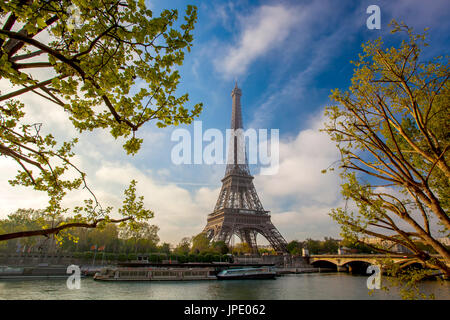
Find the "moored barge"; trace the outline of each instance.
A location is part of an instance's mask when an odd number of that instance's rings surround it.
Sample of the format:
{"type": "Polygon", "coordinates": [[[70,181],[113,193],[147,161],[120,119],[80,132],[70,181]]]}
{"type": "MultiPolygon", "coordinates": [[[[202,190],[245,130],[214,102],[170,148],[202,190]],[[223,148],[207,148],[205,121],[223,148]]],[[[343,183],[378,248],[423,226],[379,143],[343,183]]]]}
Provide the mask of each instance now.
{"type": "Polygon", "coordinates": [[[172,268],[150,267],[105,267],[94,275],[94,280],[109,281],[172,281],[195,280],[216,280],[215,272],[215,268],[172,268]]]}

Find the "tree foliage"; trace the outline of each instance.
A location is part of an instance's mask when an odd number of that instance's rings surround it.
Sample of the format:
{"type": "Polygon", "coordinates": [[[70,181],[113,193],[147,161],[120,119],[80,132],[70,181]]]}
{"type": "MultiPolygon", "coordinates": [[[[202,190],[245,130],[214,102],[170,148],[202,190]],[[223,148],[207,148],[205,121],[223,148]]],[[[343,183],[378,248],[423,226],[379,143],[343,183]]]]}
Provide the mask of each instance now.
{"type": "Polygon", "coordinates": [[[188,237],[184,237],[176,247],[174,251],[175,254],[182,255],[188,255],[190,251],[191,243],[191,239],[188,237]]]}
{"type": "Polygon", "coordinates": [[[336,240],[330,237],[324,237],[324,240],[314,240],[310,238],[306,239],[303,243],[298,243],[297,245],[297,249],[300,253],[301,252],[301,248],[305,248],[309,250],[309,254],[336,254],[340,245],[339,240],[336,240]]]}
{"type": "Polygon", "coordinates": [[[140,252],[147,251],[151,249],[156,249],[160,239],[158,235],[159,227],[155,225],[151,225],[145,221],[139,222],[134,221],[128,224],[121,229],[119,235],[121,239],[124,239],[132,243],[132,247],[134,247],[134,253],[140,252]]]}
{"type": "MultiPolygon", "coordinates": [[[[46,217],[42,210],[26,209],[18,209],[17,211],[8,215],[6,219],[0,220],[0,234],[6,233],[23,232],[23,231],[39,229],[46,217]]],[[[22,245],[29,247],[36,243],[36,239],[32,238],[26,238],[21,241],[22,245]]],[[[15,249],[18,245],[14,242],[10,242],[12,243],[5,244],[4,248],[15,249]]],[[[47,225],[51,223],[50,221],[47,221],[47,225]]]]}
{"type": "Polygon", "coordinates": [[[303,243],[297,240],[293,240],[289,242],[287,246],[287,250],[288,250],[290,254],[294,255],[298,255],[302,254],[303,244],[303,243]]]}
{"type": "MultiPolygon", "coordinates": [[[[413,266],[403,267],[399,264],[393,263],[392,260],[387,259],[383,263],[387,276],[387,277],[382,278],[386,280],[385,284],[388,284],[392,287],[398,288],[399,293],[403,299],[411,300],[424,299],[435,299],[434,293],[430,293],[428,294],[423,291],[420,286],[424,279],[428,279],[433,278],[434,271],[430,269],[426,269],[412,265],[413,266]]],[[[385,285],[381,288],[386,291],[390,291],[389,286],[385,285]]],[[[442,281],[439,277],[437,281],[442,281]]],[[[442,285],[442,282],[439,284],[442,285]]]]}
{"type": "MultiPolygon", "coordinates": [[[[324,129],[336,143],[341,155],[340,163],[343,195],[357,205],[356,212],[348,208],[336,208],[330,215],[340,224],[343,237],[356,242],[368,237],[376,237],[400,244],[411,250],[411,256],[419,259],[427,265],[440,269],[445,275],[450,276],[450,251],[436,239],[440,236],[449,236],[450,228],[449,208],[450,176],[448,153],[450,146],[450,72],[449,57],[438,56],[427,62],[420,55],[426,44],[424,35],[413,33],[413,29],[393,21],[393,33],[401,32],[405,38],[398,47],[384,48],[382,40],[369,41],[363,45],[363,52],[353,64],[356,66],[349,91],[343,92],[337,89],[333,91],[331,97],[337,104],[326,109],[328,120],[324,129]],[[416,239],[433,247],[443,260],[437,259],[416,245],[416,239]]],[[[373,248],[388,253],[392,251],[375,247],[373,248]]]]}
{"type": "MultiPolygon", "coordinates": [[[[83,188],[89,191],[91,198],[87,200],[84,207],[75,209],[73,222],[95,226],[99,222],[119,222],[110,218],[111,208],[103,208],[86,182],[86,174],[74,164],[73,160],[76,137],[69,141],[58,141],[52,133],[44,135],[42,128],[51,131],[45,124],[28,123],[25,118],[31,108],[39,111],[40,105],[24,105],[22,97],[26,94],[38,95],[65,111],[73,126],[81,133],[87,130],[107,129],[114,138],[123,140],[123,147],[128,154],[136,154],[143,140],[138,135],[138,129],[152,120],[159,127],[190,123],[200,112],[203,105],[197,104],[188,110],[188,94],[176,95],[180,77],[177,67],[183,63],[185,51],[190,51],[193,40],[192,32],[197,18],[197,9],[193,6],[187,6],[184,22],[178,23],[178,10],[165,10],[157,17],[146,6],[144,1],[128,0],[50,0],[46,1],[28,0],[12,0],[0,3],[0,21],[4,24],[0,29],[0,79],[8,81],[8,90],[0,93],[0,154],[16,162],[20,171],[10,182],[11,186],[22,185],[47,193],[50,202],[44,212],[54,220],[65,214],[72,214],[71,209],[62,207],[61,201],[69,190],[83,188]],[[73,172],[77,174],[76,178],[71,179],[73,172]]],[[[118,213],[128,221],[140,220],[149,218],[148,212],[135,207],[130,209],[130,203],[124,203],[123,211],[118,213]]],[[[126,194],[128,201],[134,201],[132,194],[126,194]]],[[[129,192],[135,192],[135,187],[131,184],[129,192]]],[[[60,232],[53,226],[52,233],[60,232]]]]}
{"type": "MultiPolygon", "coordinates": [[[[192,244],[190,248],[190,254],[199,254],[203,255],[207,254],[212,256],[217,255],[223,255],[228,253],[229,249],[227,245],[224,241],[210,241],[210,240],[205,233],[200,233],[193,237],[190,241],[192,244]]],[[[188,238],[183,238],[183,239],[179,246],[181,248],[189,248],[188,238]]]]}
{"type": "Polygon", "coordinates": [[[229,251],[229,249],[225,241],[213,241],[211,244],[211,246],[212,250],[218,253],[224,255],[222,254],[227,254],[229,251]]]}
{"type": "Polygon", "coordinates": [[[252,249],[248,243],[242,242],[241,243],[237,243],[232,249],[232,253],[237,255],[250,254],[252,253],[252,249]]]}
{"type": "Polygon", "coordinates": [[[210,241],[208,237],[207,237],[205,233],[199,233],[199,234],[193,237],[192,240],[191,253],[198,253],[196,254],[206,251],[210,246],[210,241]]]}
{"type": "MultiPolygon", "coordinates": [[[[83,252],[90,251],[94,245],[99,251],[108,252],[141,253],[154,252],[158,251],[159,236],[158,235],[159,228],[146,222],[134,222],[131,224],[126,224],[122,226],[119,224],[105,224],[96,228],[76,228],[70,231],[71,239],[66,237],[60,241],[59,246],[51,247],[45,249],[67,252],[83,252]],[[136,223],[140,225],[138,228],[132,228],[136,223]]],[[[5,233],[13,233],[23,231],[39,229],[42,224],[42,220],[49,219],[43,210],[25,209],[18,209],[17,211],[8,215],[6,219],[0,219],[0,229],[5,230],[5,233]]],[[[13,239],[3,242],[5,246],[3,249],[9,252],[14,251],[18,248],[22,248],[26,252],[39,252],[38,248],[43,246],[44,242],[47,241],[47,246],[56,241],[50,237],[47,239],[40,237],[26,237],[13,239]]]]}

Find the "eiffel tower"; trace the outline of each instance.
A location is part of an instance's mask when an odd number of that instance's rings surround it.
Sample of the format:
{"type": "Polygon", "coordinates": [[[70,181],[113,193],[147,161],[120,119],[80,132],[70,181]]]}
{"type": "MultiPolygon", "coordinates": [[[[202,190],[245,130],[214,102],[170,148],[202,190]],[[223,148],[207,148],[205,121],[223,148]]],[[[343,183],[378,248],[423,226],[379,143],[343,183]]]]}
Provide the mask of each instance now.
{"type": "Polygon", "coordinates": [[[214,210],[207,218],[207,224],[203,231],[211,241],[223,241],[228,245],[232,237],[235,233],[241,240],[241,241],[248,244],[254,254],[258,254],[256,239],[257,234],[260,234],[266,238],[277,253],[287,253],[287,242],[272,223],[269,213],[263,207],[255,189],[248,165],[245,149],[245,140],[243,136],[243,127],[240,98],[243,92],[236,85],[231,93],[232,99],[232,109],[231,126],[232,132],[228,152],[227,165],[225,175],[222,180],[222,187],[216,204],[214,210]]]}

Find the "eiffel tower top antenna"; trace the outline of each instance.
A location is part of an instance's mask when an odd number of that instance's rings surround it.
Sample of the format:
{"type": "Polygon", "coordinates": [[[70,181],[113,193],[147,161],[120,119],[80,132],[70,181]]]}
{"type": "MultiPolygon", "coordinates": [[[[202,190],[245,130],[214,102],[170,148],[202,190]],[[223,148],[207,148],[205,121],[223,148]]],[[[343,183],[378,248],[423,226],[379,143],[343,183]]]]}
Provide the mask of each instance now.
{"type": "Polygon", "coordinates": [[[237,130],[235,129],[243,129],[242,115],[241,102],[242,91],[241,90],[237,85],[237,81],[235,82],[235,86],[233,89],[231,93],[232,99],[232,110],[231,129],[237,130]]]}
{"type": "Polygon", "coordinates": [[[245,142],[245,137],[243,131],[242,109],[241,104],[241,100],[242,92],[235,80],[235,85],[231,93],[232,99],[232,106],[231,125],[232,135],[230,138],[227,159],[227,167],[225,175],[232,174],[241,174],[250,176],[250,171],[247,162],[245,142]]]}

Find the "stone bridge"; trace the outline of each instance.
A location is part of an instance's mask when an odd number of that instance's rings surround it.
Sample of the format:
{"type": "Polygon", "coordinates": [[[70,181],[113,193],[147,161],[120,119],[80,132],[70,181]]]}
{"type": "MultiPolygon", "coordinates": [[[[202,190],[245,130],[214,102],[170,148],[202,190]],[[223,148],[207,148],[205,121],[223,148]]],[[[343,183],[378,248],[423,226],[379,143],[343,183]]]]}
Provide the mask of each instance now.
{"type": "MultiPolygon", "coordinates": [[[[402,268],[413,265],[420,267],[424,266],[423,262],[416,258],[412,258],[405,255],[364,254],[348,254],[344,255],[311,255],[309,258],[309,263],[315,267],[334,268],[338,270],[338,271],[361,272],[365,273],[365,271],[369,265],[382,265],[384,260],[389,259],[396,263],[400,264],[402,268]]],[[[431,255],[435,257],[440,257],[437,255],[431,255]]]]}

